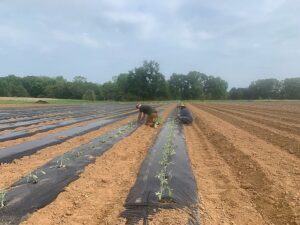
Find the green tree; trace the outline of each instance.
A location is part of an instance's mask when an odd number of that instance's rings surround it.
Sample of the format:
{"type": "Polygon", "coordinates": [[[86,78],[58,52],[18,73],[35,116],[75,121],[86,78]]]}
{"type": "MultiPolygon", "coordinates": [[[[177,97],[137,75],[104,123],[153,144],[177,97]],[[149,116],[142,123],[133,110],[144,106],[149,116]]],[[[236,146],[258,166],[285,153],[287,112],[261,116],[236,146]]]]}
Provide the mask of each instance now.
{"type": "Polygon", "coordinates": [[[226,97],[227,90],[228,86],[227,82],[218,77],[209,76],[207,79],[206,83],[205,81],[204,91],[207,99],[214,99],[216,100],[221,99],[225,99],[226,97]]]}
{"type": "Polygon", "coordinates": [[[110,81],[105,83],[104,83],[101,88],[103,97],[103,100],[115,100],[116,98],[117,87],[116,84],[110,81]]]}
{"type": "Polygon", "coordinates": [[[89,90],[91,89],[87,90],[84,94],[82,98],[84,99],[82,100],[95,101],[96,100],[96,96],[94,90],[89,90]]]}
{"type": "Polygon", "coordinates": [[[185,94],[188,87],[188,82],[186,76],[182,74],[177,74],[173,73],[168,82],[170,93],[172,99],[180,100],[184,99],[185,96],[186,98],[186,94],[185,94]]]}
{"type": "Polygon", "coordinates": [[[249,89],[250,92],[252,96],[252,98],[257,99],[276,99],[280,98],[281,90],[281,82],[276,79],[271,78],[269,79],[262,79],[254,81],[250,84],[249,89]]]}
{"type": "Polygon", "coordinates": [[[136,96],[140,100],[144,100],[161,99],[167,97],[167,84],[163,75],[159,71],[159,64],[154,61],[144,61],[143,66],[134,69],[134,70],[130,71],[127,77],[128,91],[132,96],[136,96]]]}
{"type": "Polygon", "coordinates": [[[300,77],[296,78],[288,78],[283,81],[282,88],[282,96],[287,99],[300,99],[300,77]]]}
{"type": "Polygon", "coordinates": [[[189,93],[189,99],[203,99],[204,97],[204,87],[207,80],[207,76],[204,74],[196,71],[192,71],[187,74],[187,78],[189,93]]]}
{"type": "Polygon", "coordinates": [[[47,77],[43,76],[29,76],[22,78],[22,84],[27,91],[31,97],[46,97],[46,95],[45,90],[46,90],[48,85],[53,85],[55,84],[55,80],[52,78],[47,77]]]}

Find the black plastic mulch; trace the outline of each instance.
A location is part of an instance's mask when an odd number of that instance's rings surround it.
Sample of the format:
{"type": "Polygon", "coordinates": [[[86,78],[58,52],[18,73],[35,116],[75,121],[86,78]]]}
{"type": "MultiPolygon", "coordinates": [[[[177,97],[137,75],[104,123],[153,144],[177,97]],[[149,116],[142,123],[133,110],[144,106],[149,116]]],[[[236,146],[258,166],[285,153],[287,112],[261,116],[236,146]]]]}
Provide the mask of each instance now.
{"type": "Polygon", "coordinates": [[[89,143],[81,146],[67,153],[48,162],[48,163],[34,171],[29,175],[16,183],[10,188],[6,195],[5,207],[0,210],[0,225],[15,225],[20,223],[29,214],[40,208],[44,207],[55,199],[59,193],[63,191],[66,186],[73,181],[79,178],[79,175],[87,165],[94,162],[96,157],[101,155],[116,143],[136,130],[137,126],[136,123],[130,123],[112,131],[95,139],[89,143]],[[33,175],[38,177],[37,179],[37,183],[34,183],[33,175]]]}
{"type": "Polygon", "coordinates": [[[78,127],[72,128],[68,130],[53,134],[48,135],[39,139],[23,143],[2,149],[1,148],[0,155],[0,163],[9,163],[16,159],[32,154],[43,148],[58,144],[63,142],[71,138],[82,135],[89,132],[96,130],[102,127],[117,121],[128,116],[137,113],[135,112],[131,112],[115,116],[108,119],[102,119],[97,122],[78,127]]]}
{"type": "Polygon", "coordinates": [[[37,128],[33,131],[29,130],[24,130],[18,131],[2,134],[0,134],[0,141],[4,141],[13,140],[26,137],[31,136],[35,134],[49,131],[58,128],[71,125],[78,123],[87,121],[95,119],[99,119],[106,116],[111,115],[111,116],[130,111],[127,109],[123,110],[125,109],[114,112],[106,112],[98,115],[86,116],[85,117],[69,119],[62,122],[57,123],[48,125],[41,126],[37,128]]]}
{"type": "Polygon", "coordinates": [[[175,120],[175,113],[174,111],[170,117],[164,125],[154,144],[149,151],[149,152],[140,169],[137,179],[128,196],[125,203],[126,210],[120,215],[127,219],[127,224],[134,224],[143,219],[145,224],[147,224],[148,216],[155,213],[161,208],[176,208],[184,210],[190,215],[190,219],[189,224],[199,224],[197,208],[198,200],[197,191],[197,187],[194,176],[191,169],[189,158],[187,154],[184,134],[182,125],[175,120]],[[159,190],[160,186],[159,180],[156,176],[160,169],[160,161],[162,157],[163,148],[166,142],[167,137],[170,131],[171,123],[175,121],[175,132],[173,141],[173,145],[176,151],[176,154],[172,156],[172,163],[170,169],[172,175],[170,179],[170,186],[173,191],[172,196],[167,199],[164,203],[159,201],[155,193],[159,190]]]}

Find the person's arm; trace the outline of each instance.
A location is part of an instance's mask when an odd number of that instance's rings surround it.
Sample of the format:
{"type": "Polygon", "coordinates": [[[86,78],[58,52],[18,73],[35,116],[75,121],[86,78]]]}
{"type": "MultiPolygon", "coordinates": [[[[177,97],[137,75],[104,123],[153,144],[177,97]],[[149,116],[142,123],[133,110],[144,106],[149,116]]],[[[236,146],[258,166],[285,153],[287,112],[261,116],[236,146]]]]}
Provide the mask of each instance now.
{"type": "Polygon", "coordinates": [[[141,121],[142,113],[143,112],[139,112],[138,119],[138,121],[141,121]]]}
{"type": "Polygon", "coordinates": [[[142,113],[143,115],[141,119],[141,121],[143,121],[145,117],[145,113],[142,113]]]}

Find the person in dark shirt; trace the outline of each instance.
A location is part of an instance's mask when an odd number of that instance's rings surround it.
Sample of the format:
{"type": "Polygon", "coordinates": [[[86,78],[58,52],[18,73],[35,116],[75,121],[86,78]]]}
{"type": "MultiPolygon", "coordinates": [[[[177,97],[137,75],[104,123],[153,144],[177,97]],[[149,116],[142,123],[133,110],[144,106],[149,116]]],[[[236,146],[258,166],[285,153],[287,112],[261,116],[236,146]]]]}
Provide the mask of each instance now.
{"type": "Polygon", "coordinates": [[[178,119],[184,124],[191,124],[193,122],[193,118],[191,114],[186,108],[184,104],[182,104],[178,107],[180,110],[178,115],[178,119]]]}
{"type": "Polygon", "coordinates": [[[156,110],[152,107],[148,105],[143,105],[139,103],[139,104],[136,105],[136,108],[139,110],[138,121],[139,122],[143,121],[146,115],[147,115],[146,123],[144,124],[149,125],[155,127],[159,124],[156,123],[158,119],[158,114],[156,110]]]}

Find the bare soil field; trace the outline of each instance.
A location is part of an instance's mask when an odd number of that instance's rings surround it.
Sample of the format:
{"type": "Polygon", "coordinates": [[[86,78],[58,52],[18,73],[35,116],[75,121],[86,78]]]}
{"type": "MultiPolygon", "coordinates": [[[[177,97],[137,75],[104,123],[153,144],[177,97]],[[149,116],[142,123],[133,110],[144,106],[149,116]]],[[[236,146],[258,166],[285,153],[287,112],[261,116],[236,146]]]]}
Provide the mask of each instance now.
{"type": "Polygon", "coordinates": [[[296,225],[300,223],[300,104],[292,102],[280,104],[276,102],[256,103],[231,103],[207,104],[190,103],[186,105],[194,117],[193,124],[183,126],[175,119],[178,112],[174,104],[154,106],[159,110],[162,124],[156,129],[143,125],[136,124],[137,111],[134,111],[134,104],[107,104],[84,106],[51,106],[28,108],[19,105],[20,108],[0,108],[0,138],[22,132],[20,137],[0,143],[0,200],[0,224],[47,225],[116,224],[121,225],[134,224],[169,225],[179,224],[223,225],[296,225]],[[159,171],[163,161],[157,162],[152,161],[173,145],[175,153],[170,155],[171,172],[168,180],[172,193],[160,202],[157,196],[159,180],[156,175],[150,175],[153,169],[159,171]],[[132,191],[138,191],[136,187],[145,189],[141,197],[136,199],[137,205],[128,205],[132,191]],[[162,140],[172,141],[172,132],[183,137],[183,146],[176,140],[167,146],[162,140]],[[181,183],[188,175],[190,167],[192,176],[187,183],[181,183]],[[59,135],[69,133],[70,137],[62,136],[63,141],[55,142],[59,135]],[[196,196],[191,200],[187,194],[194,191],[196,196]],[[182,161],[185,151],[188,159],[182,161]],[[100,155],[95,151],[102,148],[100,155]],[[74,119],[75,123],[65,123],[74,119]],[[43,129],[50,125],[51,130],[43,129]],[[64,126],[53,126],[60,123],[64,126]],[[48,140],[49,144],[41,145],[48,140]]]}
{"type": "Polygon", "coordinates": [[[193,125],[185,127],[186,137],[195,177],[198,182],[198,187],[200,199],[201,216],[204,224],[300,224],[300,159],[299,123],[300,107],[292,105],[279,106],[275,105],[250,105],[212,104],[201,105],[193,104],[188,106],[196,118],[193,125]],[[289,120],[288,124],[280,119],[280,115],[289,120]]]}

